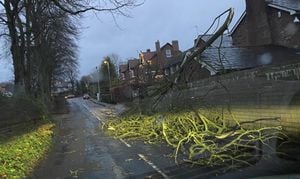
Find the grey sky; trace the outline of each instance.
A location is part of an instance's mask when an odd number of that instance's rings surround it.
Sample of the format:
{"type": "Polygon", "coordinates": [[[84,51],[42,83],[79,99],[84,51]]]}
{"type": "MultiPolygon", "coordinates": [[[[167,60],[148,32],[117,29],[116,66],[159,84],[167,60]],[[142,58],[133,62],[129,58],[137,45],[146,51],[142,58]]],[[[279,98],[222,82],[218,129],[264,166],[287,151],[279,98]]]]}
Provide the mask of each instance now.
{"type": "MultiPolygon", "coordinates": [[[[162,45],[173,40],[179,40],[180,50],[186,50],[192,46],[193,40],[196,36],[204,32],[209,26],[215,17],[225,10],[231,7],[235,8],[235,15],[233,25],[241,15],[245,8],[245,0],[187,0],[183,1],[167,0],[147,0],[145,4],[130,11],[132,18],[118,17],[117,22],[120,27],[117,26],[109,14],[98,14],[97,17],[91,13],[85,16],[82,20],[82,24],[81,35],[78,43],[79,47],[79,51],[80,75],[85,75],[94,70],[96,66],[100,63],[104,56],[114,53],[119,55],[120,60],[124,61],[128,58],[133,57],[138,57],[138,51],[149,49],[154,50],[154,44],[156,40],[160,41],[162,45]]],[[[12,67],[6,62],[0,62],[0,81],[12,79],[11,71],[12,67]]]]}

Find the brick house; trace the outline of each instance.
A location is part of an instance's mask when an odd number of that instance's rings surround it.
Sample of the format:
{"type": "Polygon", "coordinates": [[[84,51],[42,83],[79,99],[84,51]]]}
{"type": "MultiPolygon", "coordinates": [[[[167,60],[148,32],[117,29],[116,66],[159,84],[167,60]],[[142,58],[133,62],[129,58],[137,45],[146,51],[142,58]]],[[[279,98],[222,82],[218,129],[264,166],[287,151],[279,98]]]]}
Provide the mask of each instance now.
{"type": "Polygon", "coordinates": [[[231,35],[233,39],[233,45],[238,46],[251,46],[272,45],[276,45],[291,48],[300,48],[300,0],[246,0],[246,10],[240,18],[238,22],[232,30],[231,35]]]}
{"type": "Polygon", "coordinates": [[[140,64],[140,60],[138,59],[129,59],[127,62],[127,63],[119,65],[119,68],[120,80],[124,82],[129,82],[133,80],[137,77],[138,69],[138,68],[140,64]]]}
{"type": "MultiPolygon", "coordinates": [[[[232,29],[231,33],[219,38],[197,58],[198,64],[194,62],[193,66],[198,65],[198,69],[191,76],[195,79],[189,79],[192,81],[207,78],[213,75],[234,71],[270,65],[282,65],[300,62],[300,24],[299,20],[300,10],[300,1],[296,0],[246,0],[246,10],[232,29]],[[221,48],[219,48],[221,40],[222,40],[221,48]]],[[[177,69],[182,61],[183,57],[181,57],[171,63],[164,65],[165,75],[171,75],[174,73],[174,69],[177,69]]],[[[210,35],[203,35],[201,42],[204,43],[212,36],[210,35]]],[[[191,73],[190,69],[187,73],[191,73]]]]}
{"type": "Polygon", "coordinates": [[[167,43],[161,47],[159,41],[155,41],[155,50],[151,52],[150,48],[145,51],[140,52],[139,59],[133,58],[135,59],[129,59],[126,63],[119,65],[119,69],[120,79],[121,83],[120,86],[114,89],[115,93],[119,96],[121,100],[130,100],[135,97],[139,95],[140,89],[146,87],[144,86],[150,85],[154,82],[162,78],[163,78],[163,69],[164,65],[175,60],[181,53],[179,49],[179,44],[177,40],[173,40],[172,43],[167,43]]]}
{"type": "Polygon", "coordinates": [[[119,67],[120,80],[122,81],[126,81],[126,79],[129,79],[129,76],[128,63],[124,63],[126,64],[120,64],[119,67]]]}
{"type": "Polygon", "coordinates": [[[181,52],[179,49],[179,44],[177,40],[173,40],[172,43],[173,44],[167,43],[161,47],[159,41],[155,41],[155,50],[151,52],[150,48],[145,51],[140,52],[139,57],[139,59],[132,59],[128,60],[126,64],[122,64],[119,66],[120,80],[126,82],[124,81],[129,81],[135,78],[140,77],[138,78],[143,78],[143,81],[147,81],[153,78],[153,79],[159,76],[163,76],[163,67],[167,64],[175,60],[180,56],[181,52]]]}
{"type": "Polygon", "coordinates": [[[175,60],[181,53],[181,51],[179,49],[179,44],[177,40],[173,40],[171,44],[169,43],[164,44],[166,45],[160,46],[160,42],[158,41],[155,42],[155,51],[151,51],[149,48],[146,52],[141,52],[140,56],[141,62],[144,66],[150,66],[151,70],[152,70],[151,73],[157,75],[163,75],[163,67],[168,63],[175,60]]]}

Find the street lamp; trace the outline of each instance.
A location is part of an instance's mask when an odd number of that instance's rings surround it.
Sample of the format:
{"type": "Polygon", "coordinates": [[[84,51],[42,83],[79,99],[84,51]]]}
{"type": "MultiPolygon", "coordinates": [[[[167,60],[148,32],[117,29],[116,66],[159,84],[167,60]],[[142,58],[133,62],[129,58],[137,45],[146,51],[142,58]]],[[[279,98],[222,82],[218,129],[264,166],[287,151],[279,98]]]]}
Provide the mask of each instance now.
{"type": "Polygon", "coordinates": [[[98,87],[97,100],[100,101],[100,83],[99,85],[100,77],[100,69],[99,71],[97,65],[96,67],[97,77],[98,87]]]}
{"type": "Polygon", "coordinates": [[[106,60],[104,60],[104,64],[106,64],[108,68],[108,72],[109,84],[109,88],[111,103],[113,100],[112,99],[111,86],[111,80],[109,66],[109,62],[106,60]]]}

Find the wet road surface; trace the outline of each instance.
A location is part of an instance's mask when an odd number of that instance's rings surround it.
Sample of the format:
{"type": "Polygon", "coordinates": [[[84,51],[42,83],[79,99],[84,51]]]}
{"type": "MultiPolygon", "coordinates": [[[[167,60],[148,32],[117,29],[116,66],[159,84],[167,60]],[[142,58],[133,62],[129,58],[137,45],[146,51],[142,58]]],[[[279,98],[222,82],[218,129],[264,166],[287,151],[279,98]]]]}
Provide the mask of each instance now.
{"type": "Polygon", "coordinates": [[[101,128],[107,117],[113,115],[117,111],[123,110],[122,106],[105,106],[99,105],[87,100],[83,100],[78,98],[68,100],[70,113],[57,116],[57,133],[54,145],[47,157],[33,173],[31,178],[47,178],[51,179],[60,178],[101,178],[105,179],[118,178],[212,178],[216,177],[227,178],[241,178],[290,173],[295,174],[300,173],[300,167],[299,162],[295,163],[286,161],[286,163],[270,160],[258,163],[257,165],[225,174],[219,173],[222,170],[205,167],[194,167],[187,164],[176,165],[173,158],[168,156],[173,152],[169,147],[158,145],[147,145],[142,142],[128,142],[117,140],[105,135],[101,128]]]}

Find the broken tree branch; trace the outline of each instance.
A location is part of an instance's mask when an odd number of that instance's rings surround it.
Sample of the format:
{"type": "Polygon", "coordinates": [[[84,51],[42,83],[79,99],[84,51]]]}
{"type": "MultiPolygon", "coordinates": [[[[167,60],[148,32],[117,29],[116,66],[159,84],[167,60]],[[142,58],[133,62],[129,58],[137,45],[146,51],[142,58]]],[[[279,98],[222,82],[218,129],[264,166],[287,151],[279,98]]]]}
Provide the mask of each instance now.
{"type": "MultiPolygon", "coordinates": [[[[163,85],[159,90],[160,94],[157,98],[152,106],[152,112],[163,98],[164,95],[171,89],[172,89],[175,84],[177,84],[184,71],[186,65],[193,60],[194,60],[205,50],[210,46],[211,46],[213,42],[223,34],[229,26],[232,21],[234,15],[234,11],[232,7],[216,17],[212,24],[204,34],[198,37],[194,46],[194,47],[187,51],[185,55],[177,73],[173,81],[170,81],[170,83],[166,85],[163,85]],[[203,36],[207,34],[213,26],[217,20],[221,18],[221,17],[227,13],[227,17],[223,24],[208,40],[205,44],[199,45],[201,40],[203,36]]],[[[201,61],[201,64],[203,64],[211,69],[215,68],[210,64],[204,61],[201,61]]]]}

